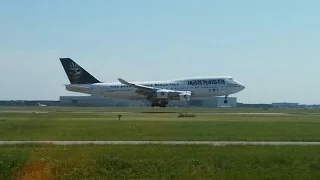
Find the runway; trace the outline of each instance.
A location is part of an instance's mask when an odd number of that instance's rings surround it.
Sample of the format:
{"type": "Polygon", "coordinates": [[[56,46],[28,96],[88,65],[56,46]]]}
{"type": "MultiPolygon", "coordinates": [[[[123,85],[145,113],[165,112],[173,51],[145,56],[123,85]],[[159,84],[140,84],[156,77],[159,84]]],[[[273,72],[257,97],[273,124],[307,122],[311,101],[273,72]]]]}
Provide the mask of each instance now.
{"type": "Polygon", "coordinates": [[[271,142],[267,141],[0,141],[0,145],[8,145],[31,144],[41,144],[64,145],[146,145],[150,144],[171,145],[201,145],[222,146],[241,145],[260,146],[287,146],[285,145],[294,146],[319,146],[320,142],[298,142],[290,141],[292,142],[286,141],[275,141],[271,142]]]}

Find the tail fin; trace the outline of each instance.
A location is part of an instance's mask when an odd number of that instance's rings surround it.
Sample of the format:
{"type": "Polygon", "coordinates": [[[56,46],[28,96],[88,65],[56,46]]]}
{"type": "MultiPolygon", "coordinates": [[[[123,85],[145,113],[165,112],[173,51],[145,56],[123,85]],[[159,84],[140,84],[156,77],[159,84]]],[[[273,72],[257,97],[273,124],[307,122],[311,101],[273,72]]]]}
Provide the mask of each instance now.
{"type": "Polygon", "coordinates": [[[62,64],[71,84],[88,84],[99,83],[100,81],[98,80],[85,70],[71,59],[69,58],[60,58],[60,60],[62,64]]]}

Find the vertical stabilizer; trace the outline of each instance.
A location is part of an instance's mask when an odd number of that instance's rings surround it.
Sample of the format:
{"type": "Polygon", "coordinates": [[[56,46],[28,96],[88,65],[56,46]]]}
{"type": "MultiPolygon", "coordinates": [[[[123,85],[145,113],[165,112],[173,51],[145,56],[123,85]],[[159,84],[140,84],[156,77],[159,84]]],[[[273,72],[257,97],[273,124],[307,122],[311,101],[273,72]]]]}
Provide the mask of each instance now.
{"type": "Polygon", "coordinates": [[[60,58],[60,60],[65,71],[71,84],[88,84],[99,83],[100,81],[98,80],[85,70],[71,59],[69,58],[60,58]]]}

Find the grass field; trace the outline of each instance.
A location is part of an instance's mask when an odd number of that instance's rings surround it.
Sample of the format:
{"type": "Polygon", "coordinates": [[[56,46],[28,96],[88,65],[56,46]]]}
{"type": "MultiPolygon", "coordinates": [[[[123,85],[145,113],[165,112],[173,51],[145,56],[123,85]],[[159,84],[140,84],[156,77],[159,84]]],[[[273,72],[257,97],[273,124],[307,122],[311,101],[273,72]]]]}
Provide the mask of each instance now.
{"type": "MultiPolygon", "coordinates": [[[[135,146],[125,145],[86,145],[64,146],[42,145],[2,145],[0,149],[0,179],[44,180],[59,179],[215,179],[258,179],[302,179],[306,180],[320,179],[320,146],[233,146],[219,147],[200,145],[139,145],[135,146]]],[[[228,140],[235,141],[239,140],[266,141],[320,141],[320,110],[289,110],[271,109],[267,111],[259,109],[189,109],[188,111],[196,114],[196,117],[188,118],[178,118],[178,113],[185,112],[185,109],[173,108],[160,109],[146,108],[67,108],[45,107],[32,108],[24,107],[13,108],[0,107],[0,140],[228,140]],[[122,115],[121,121],[118,120],[118,114],[122,115]]]]}
{"type": "Polygon", "coordinates": [[[320,141],[320,113],[315,110],[287,110],[271,109],[267,112],[259,109],[190,109],[189,111],[196,114],[196,117],[190,118],[179,118],[177,113],[186,111],[184,109],[174,108],[163,109],[143,108],[119,108],[115,109],[109,108],[101,109],[103,108],[62,108],[40,107],[38,108],[14,108],[16,109],[4,108],[0,109],[0,140],[216,140],[273,141],[320,141]],[[252,111],[256,113],[262,112],[271,114],[244,114],[252,111]],[[118,120],[118,113],[122,115],[121,121],[118,120]],[[273,114],[274,113],[284,113],[282,114],[273,114]],[[47,113],[39,113],[41,111],[47,113]]]}
{"type": "Polygon", "coordinates": [[[98,179],[211,179],[242,179],[247,180],[260,179],[295,179],[299,180],[320,179],[320,158],[319,147],[268,147],[232,146],[224,147],[202,146],[180,146],[150,145],[132,146],[118,145],[116,146],[6,146],[0,147],[0,179],[98,179]]]}

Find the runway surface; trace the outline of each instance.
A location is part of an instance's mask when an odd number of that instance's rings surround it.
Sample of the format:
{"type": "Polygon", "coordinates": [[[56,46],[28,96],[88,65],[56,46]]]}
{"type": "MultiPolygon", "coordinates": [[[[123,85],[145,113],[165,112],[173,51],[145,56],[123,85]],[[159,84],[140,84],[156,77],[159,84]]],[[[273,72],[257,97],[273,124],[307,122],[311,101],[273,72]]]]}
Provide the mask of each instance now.
{"type": "Polygon", "coordinates": [[[287,142],[289,141],[283,142],[278,142],[258,141],[0,141],[0,145],[8,145],[29,144],[43,144],[64,145],[91,145],[89,144],[98,145],[138,145],[151,144],[172,145],[204,145],[221,146],[240,145],[244,145],[259,146],[263,145],[274,146],[283,146],[287,145],[294,146],[308,146],[312,145],[315,146],[315,145],[319,146],[320,142],[287,142]]]}

